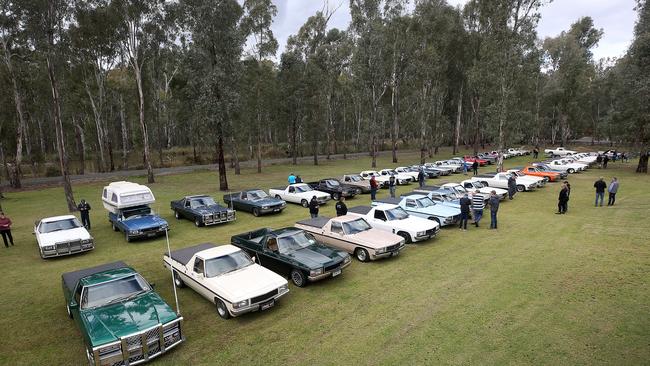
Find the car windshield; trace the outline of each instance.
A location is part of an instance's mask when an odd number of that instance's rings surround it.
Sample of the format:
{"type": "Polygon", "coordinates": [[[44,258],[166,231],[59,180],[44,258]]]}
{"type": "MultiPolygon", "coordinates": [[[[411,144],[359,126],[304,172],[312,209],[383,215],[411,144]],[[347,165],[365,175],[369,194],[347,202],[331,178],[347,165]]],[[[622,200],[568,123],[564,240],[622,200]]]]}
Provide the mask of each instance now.
{"type": "Polygon", "coordinates": [[[345,234],[351,235],[366,231],[371,229],[371,227],[364,219],[360,218],[355,220],[343,223],[343,227],[345,234]]]}
{"type": "Polygon", "coordinates": [[[470,181],[470,184],[475,188],[479,189],[484,187],[482,183],[477,181],[470,181]]]}
{"type": "Polygon", "coordinates": [[[39,228],[39,233],[47,233],[77,228],[82,226],[76,218],[71,218],[50,222],[42,222],[39,228]]]}
{"type": "Polygon", "coordinates": [[[285,254],[293,252],[297,250],[309,247],[311,245],[316,244],[316,241],[312,235],[304,232],[296,232],[294,234],[278,238],[278,246],[279,252],[285,254]]]}
{"type": "Polygon", "coordinates": [[[454,200],[454,199],[450,194],[446,193],[439,193],[439,196],[442,200],[450,202],[454,200]]]}
{"type": "Polygon", "coordinates": [[[191,207],[193,208],[197,208],[216,205],[216,203],[213,198],[209,197],[202,197],[198,198],[195,198],[191,200],[191,207]]]}
{"type": "Polygon", "coordinates": [[[205,276],[209,278],[219,276],[249,266],[253,263],[250,257],[242,251],[237,251],[227,255],[211,259],[205,262],[205,276]]]}
{"type": "Polygon", "coordinates": [[[394,170],[386,170],[387,173],[391,175],[397,175],[398,173],[394,170]]]}
{"type": "Polygon", "coordinates": [[[85,287],[83,291],[80,304],[81,308],[92,308],[106,305],[133,297],[141,293],[152,290],[150,286],[138,273],[130,276],[107,282],[85,287]]]}
{"type": "Polygon", "coordinates": [[[420,207],[426,208],[428,207],[435,206],[435,202],[428,197],[424,197],[426,198],[421,198],[417,200],[418,203],[420,207]]]}
{"type": "Polygon", "coordinates": [[[349,176],[350,180],[356,182],[362,181],[362,178],[360,176],[354,175],[353,176],[349,176]]]}
{"type": "Polygon", "coordinates": [[[339,182],[334,180],[328,180],[326,181],[327,185],[334,187],[336,187],[340,186],[339,182]]]}
{"type": "Polygon", "coordinates": [[[257,200],[266,198],[268,195],[267,193],[261,190],[255,190],[257,191],[252,191],[248,192],[249,197],[253,200],[257,200]]]}
{"type": "Polygon", "coordinates": [[[401,207],[398,207],[385,211],[388,220],[392,221],[393,220],[400,220],[405,219],[409,217],[408,213],[403,209],[401,207]]]}
{"type": "Polygon", "coordinates": [[[127,211],[123,212],[123,218],[125,221],[130,220],[136,219],[147,215],[152,214],[152,212],[150,208],[144,208],[142,209],[127,211]]]}
{"type": "Polygon", "coordinates": [[[298,192],[305,192],[312,191],[312,188],[307,185],[296,185],[298,186],[294,186],[297,193],[298,192]]]}

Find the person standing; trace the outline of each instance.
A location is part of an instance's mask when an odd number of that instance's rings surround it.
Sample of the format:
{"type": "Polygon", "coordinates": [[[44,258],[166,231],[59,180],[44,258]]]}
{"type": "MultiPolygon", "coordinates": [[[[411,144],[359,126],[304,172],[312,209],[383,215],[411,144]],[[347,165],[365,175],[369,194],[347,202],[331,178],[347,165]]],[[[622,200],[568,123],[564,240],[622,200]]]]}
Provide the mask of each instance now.
{"type": "Polygon", "coordinates": [[[478,175],[478,171],[479,165],[478,161],[475,160],[472,165],[473,173],[474,176],[478,175]]]}
{"type": "Polygon", "coordinates": [[[288,175],[288,183],[291,184],[295,184],[296,182],[296,175],[295,177],[293,173],[290,173],[289,177],[288,175]]]}
{"type": "Polygon", "coordinates": [[[9,246],[9,242],[14,247],[14,243],[13,238],[11,232],[11,228],[12,222],[9,218],[5,216],[4,212],[0,212],[0,236],[1,234],[6,248],[10,247],[9,246]]]}
{"type": "Polygon", "coordinates": [[[378,188],[378,184],[374,175],[372,175],[370,179],[371,199],[373,202],[376,198],[376,193],[378,188]]]}
{"type": "Polygon", "coordinates": [[[82,224],[87,230],[91,230],[91,225],[89,215],[89,211],[91,210],[91,206],[87,203],[85,199],[81,199],[81,200],[77,208],[80,213],[82,224]]]}
{"type": "Polygon", "coordinates": [[[613,178],[609,185],[608,190],[608,206],[613,206],[615,202],[615,198],[619,185],[619,184],[616,177],[613,177],[613,178]]]}
{"type": "Polygon", "coordinates": [[[539,148],[536,146],[533,150],[533,155],[534,159],[537,159],[538,157],[539,152],[539,148]]]}
{"type": "Polygon", "coordinates": [[[605,190],[607,187],[606,183],[604,181],[603,177],[601,177],[594,183],[594,187],[596,190],[596,194],[595,205],[597,208],[599,199],[600,199],[600,206],[602,207],[603,202],[604,198],[604,194],[605,190]]]}
{"type": "Polygon", "coordinates": [[[460,226],[459,228],[466,231],[467,229],[467,224],[469,216],[470,210],[470,209],[472,202],[469,198],[466,192],[463,197],[460,200],[460,208],[461,212],[460,217],[460,226]]]}
{"type": "Polygon", "coordinates": [[[499,207],[500,201],[499,197],[496,195],[496,191],[492,190],[490,194],[490,199],[489,197],[488,203],[490,207],[491,220],[490,223],[490,229],[497,229],[497,215],[499,207]]]}
{"type": "Polygon", "coordinates": [[[564,181],[564,185],[565,185],[567,190],[566,195],[567,195],[566,200],[564,207],[564,212],[565,214],[568,210],[568,202],[570,199],[571,190],[571,186],[569,182],[568,181],[564,181]]]}
{"type": "Polygon", "coordinates": [[[596,159],[596,163],[597,163],[599,169],[602,168],[602,155],[600,154],[598,154],[596,159]]]}
{"type": "Polygon", "coordinates": [[[567,203],[569,199],[567,184],[563,184],[558,197],[558,212],[555,214],[565,214],[567,209],[567,203]]]}
{"type": "Polygon", "coordinates": [[[508,192],[509,198],[511,201],[516,193],[517,188],[516,185],[516,178],[511,173],[508,178],[508,192]]]}
{"type": "Polygon", "coordinates": [[[303,183],[303,180],[300,175],[297,175],[295,179],[295,183],[303,183]]]}
{"type": "Polygon", "coordinates": [[[391,175],[389,179],[389,193],[391,198],[395,198],[396,196],[396,181],[395,177],[391,175]]]}
{"type": "Polygon", "coordinates": [[[482,217],[485,204],[484,196],[480,192],[477,188],[472,197],[472,207],[475,227],[479,227],[479,223],[482,217]]]}
{"type": "Polygon", "coordinates": [[[309,204],[309,209],[311,217],[311,218],[315,218],[318,217],[319,209],[319,205],[315,195],[313,196],[309,204]]]}
{"type": "Polygon", "coordinates": [[[348,211],[346,204],[344,203],[345,199],[342,195],[339,199],[335,206],[335,208],[337,216],[343,216],[347,214],[347,209],[348,211]]]}
{"type": "Polygon", "coordinates": [[[603,169],[606,169],[607,167],[607,163],[608,165],[609,158],[607,154],[605,154],[602,161],[603,161],[603,169]]]}
{"type": "Polygon", "coordinates": [[[422,188],[425,184],[425,176],[422,168],[420,168],[418,174],[417,179],[418,177],[419,187],[422,188]]]}
{"type": "Polygon", "coordinates": [[[463,161],[463,174],[466,175],[467,175],[468,170],[466,162],[463,161]]]}

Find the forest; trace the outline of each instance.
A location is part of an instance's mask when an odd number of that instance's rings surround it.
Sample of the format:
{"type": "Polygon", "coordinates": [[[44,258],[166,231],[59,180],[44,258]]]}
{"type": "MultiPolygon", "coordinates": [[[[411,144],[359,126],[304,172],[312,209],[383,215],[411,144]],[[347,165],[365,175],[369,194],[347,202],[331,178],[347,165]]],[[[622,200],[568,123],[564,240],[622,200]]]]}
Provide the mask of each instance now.
{"type": "Polygon", "coordinates": [[[0,149],[3,171],[12,187],[21,188],[21,178],[47,175],[62,176],[70,210],[74,210],[69,175],[137,168],[148,170],[148,182],[155,181],[153,168],[167,166],[173,156],[183,156],[185,164],[218,164],[220,190],[228,189],[227,170],[239,175],[240,161],[255,160],[260,173],[266,158],[312,156],[316,165],[320,155],[368,152],[374,164],[378,150],[392,150],[392,161],[397,162],[400,148],[421,150],[421,160],[435,154],[440,146],[468,147],[477,151],[487,144],[500,148],[518,145],[563,145],[585,136],[635,150],[641,157],[638,172],[647,172],[647,153],[650,148],[650,10],[645,0],[637,0],[634,40],[621,58],[595,60],[592,51],[604,34],[589,17],[580,18],[554,38],[540,39],[536,30],[544,0],[471,0],[462,7],[452,7],[443,0],[348,0],[352,20],[347,30],[328,26],[337,4],[324,2],[322,10],[309,17],[278,55],[278,43],[271,29],[278,10],[271,0],[0,0],[0,133],[0,149]]]}

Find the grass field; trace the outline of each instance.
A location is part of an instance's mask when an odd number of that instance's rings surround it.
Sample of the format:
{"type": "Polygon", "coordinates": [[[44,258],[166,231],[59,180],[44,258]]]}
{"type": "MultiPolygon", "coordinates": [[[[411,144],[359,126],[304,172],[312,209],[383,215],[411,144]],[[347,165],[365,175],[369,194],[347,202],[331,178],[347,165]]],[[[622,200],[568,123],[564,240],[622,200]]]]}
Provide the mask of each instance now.
{"type": "MultiPolygon", "coordinates": [[[[650,255],[648,217],[650,210],[650,177],[633,173],[634,162],[625,165],[613,164],[605,171],[596,169],[570,176],[572,191],[568,215],[554,215],[559,187],[552,183],[535,192],[517,194],[515,200],[501,204],[498,232],[489,230],[489,215],[480,228],[469,227],[467,232],[445,227],[436,239],[411,245],[397,258],[368,263],[354,262],[341,276],[302,288],[294,288],[271,310],[225,321],[219,318],[213,305],[188,288],[179,290],[180,310],[185,319],[186,343],[150,363],[154,365],[413,365],[417,364],[634,365],[650,363],[650,255]],[[616,207],[593,208],[593,182],[600,174],[619,177],[621,184],[616,207]]],[[[100,200],[101,183],[75,186],[75,198],[86,198],[94,208],[92,218],[96,249],[87,254],[47,261],[40,259],[31,229],[36,218],[66,213],[62,188],[10,194],[1,204],[14,222],[15,248],[0,248],[0,330],[0,365],[82,365],[86,361],[81,336],[73,321],[67,318],[60,283],[60,273],[123,259],[147,278],[170,304],[174,303],[170,274],[162,267],[163,239],[126,243],[122,234],[112,232],[100,200]]],[[[231,235],[261,227],[284,227],[308,216],[307,210],[292,204],[281,215],[258,217],[239,212],[235,223],[200,229],[188,221],[175,221],[169,208],[169,201],[187,194],[210,193],[221,199],[215,173],[199,173],[158,177],[152,188],[158,199],[154,209],[171,223],[170,240],[173,249],[204,242],[229,243],[231,235]]],[[[369,168],[369,159],[326,162],[319,166],[270,166],[260,175],[248,170],[228,177],[232,189],[251,187],[266,188],[283,183],[291,170],[310,180],[369,168]]],[[[348,201],[348,207],[369,202],[368,194],[348,201]]],[[[508,166],[523,165],[526,157],[505,161],[508,166]]],[[[333,203],[321,208],[321,215],[333,215],[333,203]]],[[[401,162],[417,162],[417,155],[401,155],[401,162]]],[[[379,167],[391,166],[387,156],[379,159],[379,167]]],[[[399,188],[398,193],[408,191],[412,186],[399,188]]],[[[448,180],[462,180],[462,173],[448,180]]]]}

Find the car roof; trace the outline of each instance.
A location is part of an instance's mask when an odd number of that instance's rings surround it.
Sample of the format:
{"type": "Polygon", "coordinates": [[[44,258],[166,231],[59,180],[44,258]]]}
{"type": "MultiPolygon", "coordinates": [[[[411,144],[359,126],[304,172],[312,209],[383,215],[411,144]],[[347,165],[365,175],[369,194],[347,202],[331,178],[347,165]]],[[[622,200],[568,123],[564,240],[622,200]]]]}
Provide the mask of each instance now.
{"type": "Polygon", "coordinates": [[[215,246],[196,253],[200,257],[204,259],[208,259],[215,258],[230,254],[242,250],[235,246],[228,244],[225,245],[215,246]]]}
{"type": "Polygon", "coordinates": [[[46,223],[50,222],[54,222],[69,219],[73,219],[77,217],[73,215],[63,215],[59,216],[49,217],[41,219],[41,222],[46,222],[46,223]]]}

